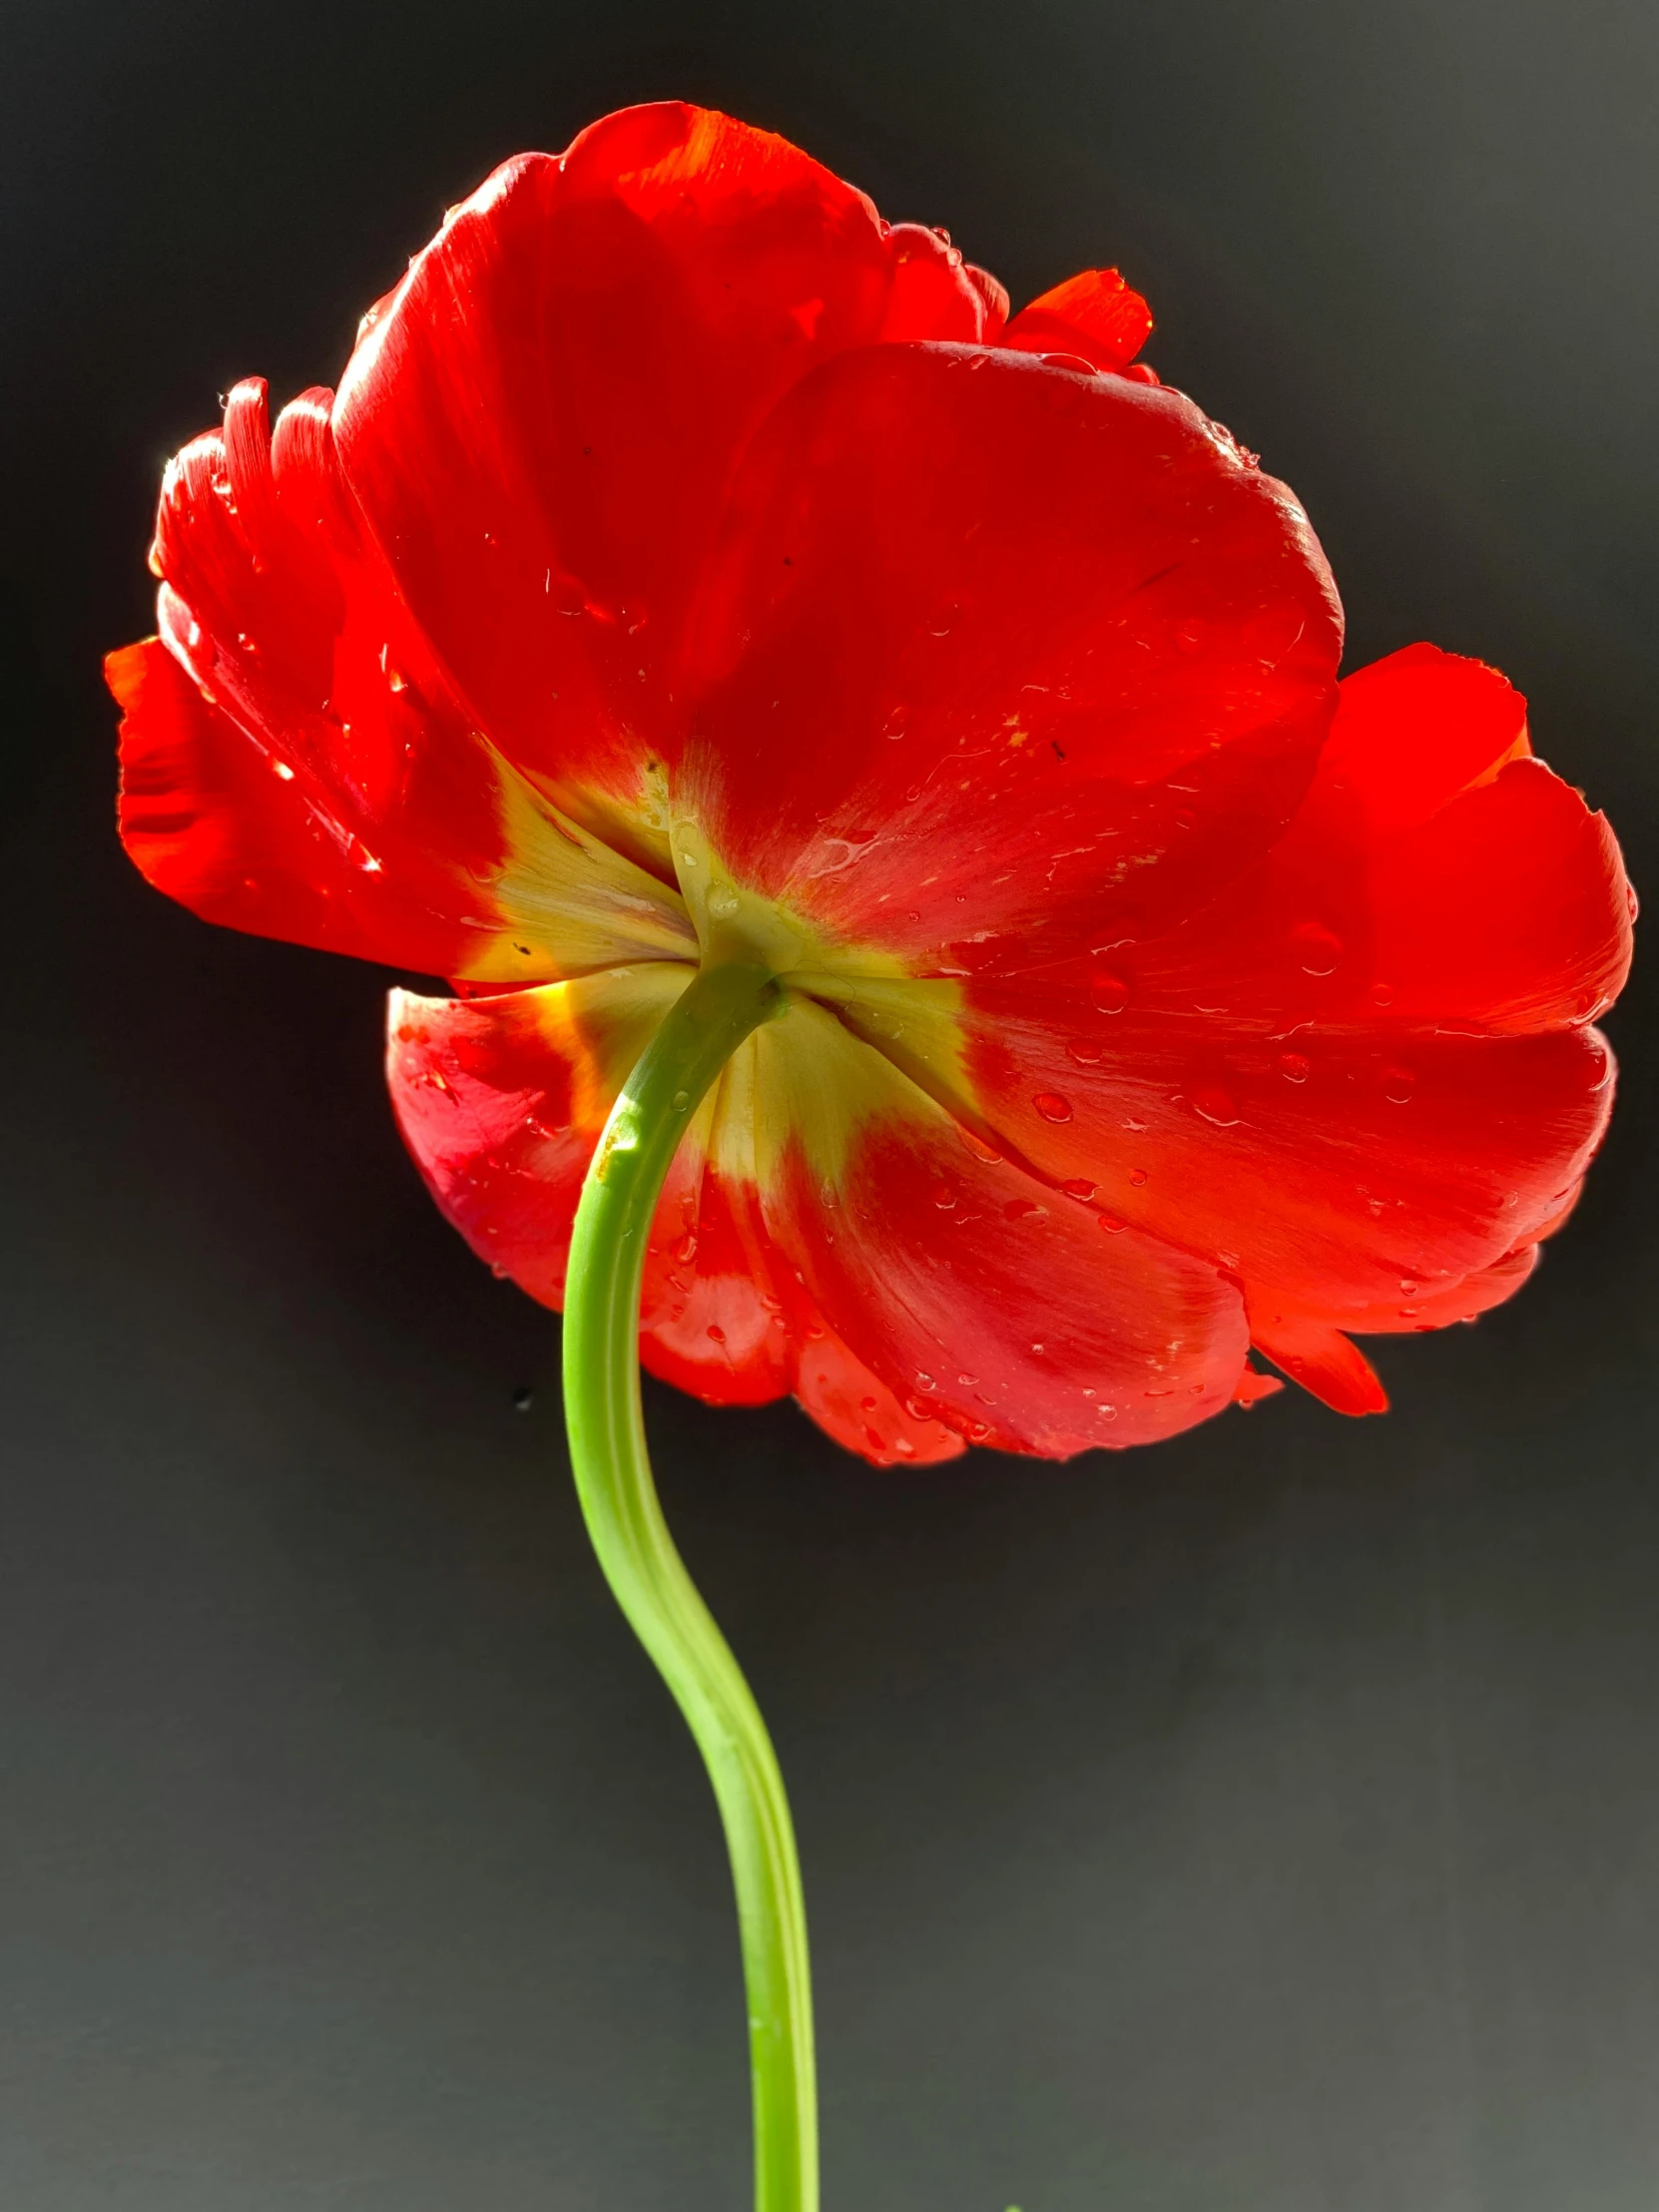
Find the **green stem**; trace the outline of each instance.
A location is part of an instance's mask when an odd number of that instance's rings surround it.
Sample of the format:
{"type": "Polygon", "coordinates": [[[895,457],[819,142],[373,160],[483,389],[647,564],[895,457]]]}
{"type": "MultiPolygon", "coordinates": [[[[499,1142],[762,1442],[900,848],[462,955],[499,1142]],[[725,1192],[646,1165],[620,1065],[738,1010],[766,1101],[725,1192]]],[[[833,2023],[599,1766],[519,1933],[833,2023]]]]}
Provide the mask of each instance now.
{"type": "Polygon", "coordinates": [[[665,1523],[651,1474],[642,1415],[637,1352],[641,1285],[649,1232],[664,1180],[691,1115],[737,1046],[781,1005],[781,987],[764,967],[733,963],[702,970],[665,1019],[616,1102],[585,1179],[570,1252],[563,1357],[566,1417],[575,1477],[590,1537],[617,1600],[678,1702],[701,1750],[719,1803],[736,1887],[750,2023],[757,2212],[819,2212],[816,2083],[805,1911],[793,1828],[779,1765],[758,1708],[727,1644],[687,1573],[665,1523]]]}

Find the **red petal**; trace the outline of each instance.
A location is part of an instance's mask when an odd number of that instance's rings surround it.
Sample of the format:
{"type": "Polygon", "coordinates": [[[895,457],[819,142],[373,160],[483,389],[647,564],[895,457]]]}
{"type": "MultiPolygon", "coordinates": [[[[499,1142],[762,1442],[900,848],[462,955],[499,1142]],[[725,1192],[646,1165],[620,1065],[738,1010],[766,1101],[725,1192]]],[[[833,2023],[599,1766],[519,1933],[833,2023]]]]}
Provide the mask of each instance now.
{"type": "Polygon", "coordinates": [[[1465,793],[1420,829],[1402,835],[1376,857],[1370,887],[1374,916],[1369,965],[1382,984],[1394,1019],[1525,1033],[1589,1018],[1611,1004],[1623,986],[1631,958],[1631,907],[1619,849],[1606,821],[1538,761],[1517,758],[1491,783],[1465,793]]]}
{"type": "Polygon", "coordinates": [[[709,112],[672,103],[623,111],[582,134],[562,160],[531,154],[508,164],[450,218],[363,338],[343,379],[335,423],[348,475],[411,603],[479,721],[519,764],[566,787],[595,785],[633,805],[647,760],[671,758],[685,720],[669,674],[687,602],[740,452],[777,399],[820,361],[882,336],[890,317],[910,335],[976,336],[984,309],[976,286],[932,250],[917,258],[907,226],[886,235],[869,202],[783,140],[709,112]]]}
{"type": "Polygon", "coordinates": [[[129,854],[150,882],[203,917],[228,926],[433,973],[464,964],[479,936],[421,903],[418,870],[364,872],[369,854],[308,778],[281,780],[286,761],[266,749],[220,706],[209,703],[162,641],[153,639],[109,655],[105,674],[122,710],[120,830],[129,854]]]}
{"type": "Polygon", "coordinates": [[[876,1465],[934,1464],[959,1456],[966,1448],[963,1437],[929,1416],[918,1417],[820,1318],[805,1331],[798,1359],[796,1393],[803,1407],[836,1441],[876,1465]]]}
{"type": "Polygon", "coordinates": [[[847,355],[807,380],[782,404],[750,450],[697,629],[698,658],[685,677],[700,738],[682,777],[725,859],[742,877],[804,910],[832,935],[877,941],[921,969],[1022,971],[1093,942],[1130,912],[1175,914],[1206,898],[1277,836],[1304,792],[1333,702],[1340,619],[1323,559],[1290,495],[1247,465],[1180,395],[1046,368],[1016,354],[896,346],[847,355]]]}
{"type": "Polygon", "coordinates": [[[693,939],[677,894],[558,819],[471,727],[355,520],[334,461],[326,393],[311,392],[285,410],[271,436],[263,384],[250,380],[232,391],[223,432],[200,436],[169,465],[157,524],[163,644],[111,657],[110,680],[125,709],[123,833],[150,878],[210,920],[428,971],[516,978],[685,948],[693,939]]]}
{"type": "Polygon", "coordinates": [[[1213,1269],[1137,1231],[1111,1225],[1086,1203],[1037,1186],[1013,1164],[985,1155],[947,1114],[819,1006],[799,999],[757,1036],[757,1080],[769,1123],[790,1134],[761,1190],[767,1222],[820,1308],[855,1353],[923,1417],[940,1417],[970,1440],[1057,1458],[1100,1444],[1124,1445],[1176,1433],[1229,1402],[1245,1360],[1246,1332],[1239,1296],[1213,1269]]]}
{"type": "Polygon", "coordinates": [[[1420,649],[1357,678],[1304,809],[1270,859],[1180,930],[1110,945],[1092,960],[1020,985],[973,985],[978,1037],[971,1078],[982,1112],[1048,1177],[1093,1179],[1105,1205],[1236,1273],[1245,1287],[1255,1341],[1333,1402],[1364,1410],[1377,1396],[1368,1369],[1338,1332],[1422,1329],[1469,1317],[1516,1290],[1530,1268],[1529,1247],[1557,1226],[1607,1123],[1614,1067],[1602,1038],[1577,1024],[1619,988],[1629,958],[1630,898],[1607,826],[1525,752],[1522,704],[1494,672],[1420,649]],[[1057,1095],[1068,1103],[1061,1117],[1036,1102],[1057,1095]]]}
{"type": "Polygon", "coordinates": [[[1551,1224],[1597,1146],[1610,1108],[1610,1055],[1593,1030],[1511,1039],[1303,1031],[1286,1041],[1229,1033],[1218,1019],[1137,1009],[1102,1017],[1082,995],[1002,984],[975,993],[983,1022],[970,1073],[982,1109],[1005,1141],[1056,1183],[1086,1177],[1111,1211],[1219,1264],[1243,1281],[1254,1318],[1259,1297],[1361,1332],[1413,1321],[1422,1296],[1451,1290],[1551,1224]],[[1063,1100],[1064,1119],[1042,1102],[1063,1100]]]}
{"type": "Polygon", "coordinates": [[[617,1062],[642,1049],[688,972],[666,966],[634,972],[619,990],[606,975],[473,1001],[433,999],[394,990],[388,997],[387,1077],[398,1127],[440,1210],[494,1269],[557,1310],[562,1304],[571,1227],[582,1180],[614,1091],[584,1034],[597,1011],[617,1062]]]}
{"type": "MultiPolygon", "coordinates": [[[[1426,1332],[1460,1322],[1473,1322],[1483,1313],[1512,1298],[1535,1271],[1542,1253],[1539,1243],[1528,1243],[1452,1284],[1426,1290],[1413,1286],[1410,1303],[1372,1312],[1358,1327],[1371,1334],[1398,1334],[1426,1332]]],[[[1568,1214],[1578,1186],[1553,1217],[1532,1233],[1540,1239],[1553,1233],[1568,1214]]]]}
{"type": "Polygon", "coordinates": [[[1425,821],[1463,790],[1496,774],[1503,762],[1527,754],[1526,702],[1501,673],[1480,662],[1420,643],[1391,654],[1344,679],[1338,716],[1320,765],[1319,794],[1336,811],[1361,818],[1367,842],[1425,821]]]}
{"type": "Polygon", "coordinates": [[[887,243],[895,274],[879,337],[887,342],[951,339],[969,342],[980,341],[996,320],[995,293],[1001,290],[995,279],[970,269],[942,233],[917,225],[901,224],[888,226],[887,243]]]}
{"type": "Polygon", "coordinates": [[[1346,1336],[1317,1320],[1291,1313],[1266,1312],[1260,1319],[1252,1307],[1252,1342],[1305,1387],[1337,1411],[1353,1415],[1384,1412],[1388,1404],[1387,1396],[1368,1360],[1346,1336]]]}
{"type": "MultiPolygon", "coordinates": [[[[387,1075],[402,1134],[440,1207],[480,1256],[545,1304],[562,1307],[572,1221],[592,1149],[622,1081],[691,971],[661,964],[473,1002],[390,996],[387,1075]]],[[[962,1440],[935,1419],[909,1411],[831,1331],[765,1228],[754,1185],[713,1164],[710,1151],[753,1142],[752,1133],[720,1129],[721,1093],[698,1116],[669,1177],[648,1247],[642,1307],[642,1360],[654,1374],[712,1403],[762,1403],[794,1390],[808,1411],[840,1442],[876,1464],[934,1462],[959,1453],[962,1440]]]]}
{"type": "Polygon", "coordinates": [[[1299,817],[1256,878],[1236,885],[1184,931],[1117,955],[1139,1005],[1189,1017],[1195,1008],[1224,1009],[1227,1028],[1431,1028],[1483,1033],[1534,1032],[1588,1019],[1616,997],[1630,965],[1633,901],[1609,826],[1526,750],[1524,704],[1496,672],[1422,646],[1346,679],[1332,739],[1299,817]]]}
{"type": "Polygon", "coordinates": [[[646,1283],[642,1300],[644,1363],[661,1379],[711,1403],[767,1403],[790,1392],[794,1379],[796,1347],[784,1298],[774,1280],[774,1257],[749,1189],[715,1173],[700,1145],[689,1139],[672,1175],[648,1250],[646,1283]]]}
{"type": "Polygon", "coordinates": [[[1008,319],[1010,304],[1009,293],[991,272],[967,263],[964,267],[964,274],[980,293],[982,304],[982,340],[987,343],[997,343],[1008,319]]]}
{"type": "Polygon", "coordinates": [[[1284,1386],[1282,1379],[1247,1365],[1240,1377],[1234,1392],[1234,1402],[1247,1409],[1282,1390],[1284,1386]]]}
{"type": "Polygon", "coordinates": [[[1153,319],[1144,297],[1127,285],[1117,270],[1083,272],[1036,298],[1009,321],[1000,341],[1005,346],[1038,353],[1075,353],[1106,370],[1121,368],[1134,359],[1153,329],[1153,319]]]}
{"type": "MultiPolygon", "coordinates": [[[[1239,1297],[1210,1270],[1131,1231],[1105,1235],[1089,1208],[1036,1191],[1020,1171],[969,1151],[952,1121],[822,1009],[800,999],[742,1048],[682,1148],[652,1230],[643,1307],[644,1356],[654,1371],[712,1400],[756,1402],[792,1388],[832,1433],[878,1463],[948,1457],[956,1435],[1053,1456],[1175,1432],[1228,1402],[1243,1365],[1246,1330],[1239,1297]],[[823,1174],[824,1146],[839,1164],[823,1174]]],[[[591,1147],[617,1087],[688,971],[663,965],[469,1003],[393,997],[388,1065],[400,1126],[442,1209],[481,1254],[551,1306],[561,1303],[571,1218],[591,1147]]]]}

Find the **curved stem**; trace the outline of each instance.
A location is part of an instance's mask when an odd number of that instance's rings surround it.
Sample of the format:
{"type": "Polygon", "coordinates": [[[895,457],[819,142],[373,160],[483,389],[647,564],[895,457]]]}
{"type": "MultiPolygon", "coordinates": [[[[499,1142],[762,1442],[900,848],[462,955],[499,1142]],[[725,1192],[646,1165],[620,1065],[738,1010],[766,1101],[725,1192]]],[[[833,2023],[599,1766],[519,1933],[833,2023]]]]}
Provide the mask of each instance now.
{"type": "Polygon", "coordinates": [[[570,1252],[563,1355],[566,1417],[575,1477],[590,1537],[617,1601],[678,1701],[701,1750],[719,1803],[737,1892],[751,2040],[757,2212],[819,2212],[817,2110],[807,1938],[796,1843],[782,1779],[764,1722],[730,1649],[687,1573],[664,1521],[649,1465],[639,1386],[638,1322],[646,1245],[661,1189],[690,1116],[740,1041],[779,1008],[781,988],[762,967],[736,963],[702,970],[665,1019],[616,1102],[585,1179],[570,1252]]]}

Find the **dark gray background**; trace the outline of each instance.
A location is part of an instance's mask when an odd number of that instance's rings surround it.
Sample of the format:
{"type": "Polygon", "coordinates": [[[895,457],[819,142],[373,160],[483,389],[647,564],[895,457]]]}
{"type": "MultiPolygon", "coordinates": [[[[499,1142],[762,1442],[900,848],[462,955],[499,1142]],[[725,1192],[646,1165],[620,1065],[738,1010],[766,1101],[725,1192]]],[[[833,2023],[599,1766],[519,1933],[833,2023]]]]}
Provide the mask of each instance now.
{"type": "MultiPolygon", "coordinates": [[[[737,2212],[748,2186],[737,1954],[717,1826],[692,1749],[599,1585],[566,1487],[549,1320],[475,1264],[425,1201],[383,1108],[376,972],[206,929],[146,890],[115,847],[101,651],[151,626],[143,555],[159,465],[242,372],[268,372],[278,395],[338,372],[359,310],[493,162],[629,100],[680,92],[789,132],[899,215],[943,223],[1022,297],[1087,263],[1119,261],[1160,315],[1150,356],[1299,487],[1338,569],[1357,661],[1421,636],[1498,661],[1532,697],[1538,747],[1612,812],[1639,882],[1659,879],[1654,726],[1659,14],[1644,0],[1236,0],[636,4],[435,0],[7,0],[0,82],[4,792],[5,1477],[0,1535],[0,2203],[26,2212],[737,2212]]],[[[1651,2212],[1659,2197],[1659,1489],[1654,1480],[1653,970],[1617,1011],[1624,1103],[1580,1216],[1519,1304],[1470,1329],[1380,1348],[1397,1411],[1358,1426],[1291,1397],[1145,1454],[1048,1469],[980,1455],[936,1474],[877,1474],[838,1455],[791,1408],[719,1415],[656,1391],[650,1409],[671,1516],[773,1719],[798,1810],[818,1954],[829,2212],[1651,2212]]]]}

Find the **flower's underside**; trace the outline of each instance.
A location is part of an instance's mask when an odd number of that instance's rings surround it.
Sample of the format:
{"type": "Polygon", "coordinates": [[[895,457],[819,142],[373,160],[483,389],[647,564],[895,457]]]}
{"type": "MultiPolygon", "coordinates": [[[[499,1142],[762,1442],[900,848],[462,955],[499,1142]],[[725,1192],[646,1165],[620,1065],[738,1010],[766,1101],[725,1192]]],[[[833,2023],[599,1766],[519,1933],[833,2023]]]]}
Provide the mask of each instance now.
{"type": "Polygon", "coordinates": [[[263,385],[248,383],[168,471],[157,534],[161,637],[111,657],[124,722],[123,835],[150,880],[210,919],[454,980],[455,998],[393,994],[388,1070],[401,1129],[445,1213],[498,1269],[557,1306],[578,1186],[617,1087],[701,956],[752,953],[785,977],[785,1011],[742,1046],[681,1147],[647,1268],[642,1344],[654,1371],[718,1402],[797,1395],[831,1434],[875,1461],[941,1459],[970,1439],[1053,1456],[1162,1436],[1276,1384],[1246,1364],[1250,1344],[1343,1410],[1380,1408],[1382,1389],[1349,1335],[1441,1327],[1510,1296],[1573,1200],[1611,1103],[1611,1057],[1590,1022],[1623,982],[1632,905],[1607,826],[1529,753],[1522,701],[1493,670],[1418,646],[1337,684],[1341,612],[1319,548],[1294,500],[1189,402],[1131,364],[1150,319],[1115,275],[1077,277],[1008,322],[1004,294],[930,231],[895,225],[782,141],[672,105],[611,117],[559,159],[524,156],[492,177],[370,316],[338,394],[306,392],[269,429],[263,385]]]}

